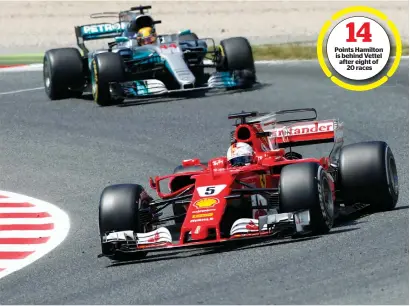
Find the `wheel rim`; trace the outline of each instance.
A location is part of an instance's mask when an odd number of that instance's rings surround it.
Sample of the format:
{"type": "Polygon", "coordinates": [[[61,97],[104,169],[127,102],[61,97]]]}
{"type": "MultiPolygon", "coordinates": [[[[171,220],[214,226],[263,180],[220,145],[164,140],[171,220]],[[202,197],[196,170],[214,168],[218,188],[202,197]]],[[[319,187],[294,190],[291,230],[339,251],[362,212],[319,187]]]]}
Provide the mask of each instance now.
{"type": "Polygon", "coordinates": [[[47,59],[45,59],[44,64],[43,74],[45,87],[48,89],[49,89],[51,82],[50,71],[50,67],[49,63],[47,59]]]}
{"type": "Polygon", "coordinates": [[[92,93],[94,101],[97,101],[98,97],[98,82],[97,69],[95,60],[92,61],[92,62],[91,83],[92,81],[92,93]]]}
{"type": "Polygon", "coordinates": [[[328,182],[327,179],[324,179],[322,185],[322,194],[324,202],[325,211],[329,218],[333,219],[334,213],[333,196],[328,182]]]}
{"type": "Polygon", "coordinates": [[[388,174],[388,178],[387,178],[389,186],[390,193],[393,193],[393,195],[397,196],[399,187],[398,185],[398,181],[397,168],[393,156],[389,156],[387,174],[388,174]]]}

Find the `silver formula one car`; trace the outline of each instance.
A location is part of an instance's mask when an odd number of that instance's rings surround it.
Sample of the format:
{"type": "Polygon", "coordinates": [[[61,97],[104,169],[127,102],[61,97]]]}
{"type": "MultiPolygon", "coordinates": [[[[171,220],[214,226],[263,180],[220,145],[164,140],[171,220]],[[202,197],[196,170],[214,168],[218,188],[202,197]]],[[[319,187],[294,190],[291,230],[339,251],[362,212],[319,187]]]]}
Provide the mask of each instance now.
{"type": "Polygon", "coordinates": [[[212,89],[242,89],[252,87],[256,82],[256,75],[252,49],[247,39],[242,37],[223,39],[217,47],[212,38],[199,39],[197,35],[189,30],[182,31],[176,34],[156,35],[155,25],[162,22],[154,19],[144,11],[152,6],[140,6],[118,13],[106,13],[92,14],[90,18],[118,17],[120,22],[83,25],[75,27],[77,43],[83,54],[76,48],[64,48],[47,50],[44,57],[44,81],[46,93],[51,100],[80,96],[85,91],[92,91],[94,100],[100,107],[121,103],[127,98],[135,98],[162,95],[175,92],[196,91],[206,91],[212,89]],[[85,45],[85,41],[94,40],[112,37],[116,40],[108,43],[108,48],[89,51],[85,45]],[[139,34],[148,29],[154,38],[148,44],[144,44],[139,34]],[[205,68],[213,68],[214,72],[205,74],[205,68]]]}

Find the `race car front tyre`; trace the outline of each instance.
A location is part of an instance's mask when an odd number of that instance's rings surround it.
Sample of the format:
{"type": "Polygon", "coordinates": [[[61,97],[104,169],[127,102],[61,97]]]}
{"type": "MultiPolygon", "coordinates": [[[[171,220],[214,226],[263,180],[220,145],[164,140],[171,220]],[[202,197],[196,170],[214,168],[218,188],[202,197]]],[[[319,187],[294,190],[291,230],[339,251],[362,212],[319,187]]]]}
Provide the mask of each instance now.
{"type": "Polygon", "coordinates": [[[323,168],[318,163],[308,163],[301,163],[288,165],[283,168],[280,175],[279,190],[279,204],[281,213],[288,213],[303,210],[309,210],[310,214],[310,225],[311,231],[315,234],[327,234],[333,226],[334,220],[334,203],[328,175],[323,168]]]}
{"type": "Polygon", "coordinates": [[[108,106],[121,103],[124,99],[123,97],[117,97],[112,95],[110,91],[110,82],[125,82],[125,66],[122,57],[116,53],[107,52],[105,53],[101,53],[96,55],[92,62],[91,69],[92,90],[93,98],[96,103],[101,106],[108,106]]]}
{"type": "Polygon", "coordinates": [[[347,205],[359,203],[370,204],[372,211],[387,211],[395,208],[399,195],[399,188],[398,177],[395,159],[391,150],[387,143],[380,141],[371,141],[352,144],[342,147],[340,154],[339,175],[338,181],[341,192],[341,196],[347,205]]]}
{"type": "Polygon", "coordinates": [[[77,48],[62,48],[60,49],[53,49],[46,51],[43,60],[43,78],[46,95],[52,100],[58,100],[66,98],[82,96],[81,95],[84,89],[85,82],[85,78],[83,70],[83,60],[77,48]]]}
{"type": "MultiPolygon", "coordinates": [[[[119,184],[106,187],[101,194],[99,206],[99,225],[100,237],[102,238],[106,233],[114,231],[126,231],[131,230],[135,232],[144,232],[144,230],[140,223],[139,206],[141,194],[144,190],[142,186],[135,184],[119,184]]],[[[115,260],[120,260],[141,259],[146,257],[147,252],[128,253],[115,253],[113,254],[111,249],[107,249],[111,245],[102,245],[102,253],[110,257],[115,260]]]]}
{"type": "MultiPolygon", "coordinates": [[[[174,179],[170,182],[171,191],[175,191],[180,189],[191,184],[195,182],[188,176],[181,176],[174,179]]],[[[180,225],[184,222],[185,216],[186,211],[183,205],[175,204],[172,205],[173,210],[173,214],[176,218],[175,217],[174,221],[176,225],[180,225]]],[[[200,166],[194,166],[184,167],[181,165],[175,168],[173,174],[180,173],[196,171],[201,170],[204,168],[200,166]]],[[[207,163],[201,163],[205,166],[207,166],[207,163]]]]}
{"type": "Polygon", "coordinates": [[[243,37],[233,37],[221,41],[219,46],[220,50],[220,57],[217,63],[217,69],[220,71],[230,71],[234,73],[235,78],[239,78],[238,79],[240,83],[240,87],[248,87],[252,85],[256,80],[256,73],[254,59],[251,45],[247,39],[243,37]]]}

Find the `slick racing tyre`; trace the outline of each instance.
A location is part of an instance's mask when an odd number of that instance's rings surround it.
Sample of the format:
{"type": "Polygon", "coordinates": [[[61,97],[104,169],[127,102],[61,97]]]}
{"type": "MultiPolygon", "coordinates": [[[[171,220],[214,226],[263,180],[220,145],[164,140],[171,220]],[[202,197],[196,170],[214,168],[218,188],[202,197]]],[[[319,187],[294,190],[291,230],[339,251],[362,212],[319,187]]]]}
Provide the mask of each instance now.
{"type": "Polygon", "coordinates": [[[125,66],[122,57],[116,53],[107,52],[105,53],[101,53],[96,55],[93,60],[91,66],[91,72],[92,90],[93,98],[96,103],[101,106],[108,106],[120,103],[125,99],[123,98],[113,98],[110,91],[110,82],[125,82],[125,66]]]}
{"type": "MultiPolygon", "coordinates": [[[[106,187],[103,191],[100,199],[99,208],[99,228],[101,240],[106,233],[114,231],[126,231],[131,230],[135,232],[144,232],[144,228],[140,224],[141,217],[139,214],[139,206],[141,194],[143,190],[142,186],[134,184],[120,184],[106,187]]],[[[147,252],[139,252],[130,254],[118,253],[114,253],[109,249],[110,245],[102,245],[102,253],[107,256],[115,260],[121,260],[142,259],[146,257],[147,252]]]]}
{"type": "Polygon", "coordinates": [[[373,211],[387,211],[395,208],[399,195],[399,186],[397,170],[394,156],[390,148],[387,143],[380,141],[372,141],[352,144],[342,147],[340,154],[339,183],[343,200],[349,205],[357,203],[370,204],[373,211]]]}
{"type": "MultiPolygon", "coordinates": [[[[190,177],[188,176],[181,176],[174,179],[170,182],[170,187],[171,191],[175,191],[188,185],[194,183],[194,180],[190,179],[190,177]]],[[[173,207],[173,213],[175,217],[180,216],[175,219],[175,225],[180,225],[184,222],[185,216],[186,211],[183,205],[178,205],[173,204],[172,209],[173,207]]],[[[204,168],[200,166],[194,166],[184,167],[181,165],[174,169],[174,174],[179,173],[189,172],[201,170],[204,168]]],[[[202,163],[202,165],[207,166],[207,163],[202,163]]]]}
{"type": "Polygon", "coordinates": [[[83,70],[83,60],[77,48],[63,48],[61,49],[51,49],[46,52],[43,59],[43,78],[46,95],[52,100],[58,100],[73,97],[81,96],[84,89],[85,81],[83,70]]]}
{"type": "Polygon", "coordinates": [[[285,166],[282,170],[280,175],[279,190],[280,213],[295,212],[301,210],[309,210],[310,214],[310,225],[311,229],[314,234],[327,234],[333,226],[334,220],[334,204],[329,177],[321,166],[316,163],[299,163],[285,166]]]}
{"type": "Polygon", "coordinates": [[[252,50],[251,46],[249,42],[246,38],[242,37],[233,37],[221,41],[220,46],[220,58],[217,63],[217,67],[219,71],[231,71],[240,83],[240,87],[248,87],[252,85],[256,80],[256,73],[254,59],[252,50]]]}

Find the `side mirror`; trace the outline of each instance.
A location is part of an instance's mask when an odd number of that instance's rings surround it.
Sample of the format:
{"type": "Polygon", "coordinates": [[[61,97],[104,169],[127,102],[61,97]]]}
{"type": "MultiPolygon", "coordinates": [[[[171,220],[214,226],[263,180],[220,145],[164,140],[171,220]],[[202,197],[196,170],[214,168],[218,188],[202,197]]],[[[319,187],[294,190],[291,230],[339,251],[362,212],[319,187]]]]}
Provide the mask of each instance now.
{"type": "Polygon", "coordinates": [[[281,148],[282,149],[278,149],[261,153],[257,155],[257,163],[263,166],[269,166],[273,164],[279,159],[283,158],[286,152],[285,153],[285,149],[281,148]]]}
{"type": "Polygon", "coordinates": [[[156,183],[155,182],[152,178],[151,176],[149,179],[149,181],[150,187],[155,190],[157,189],[156,183]]]}
{"type": "Polygon", "coordinates": [[[200,159],[187,159],[189,160],[184,160],[182,161],[182,165],[183,167],[194,166],[201,165],[200,159]]]}
{"type": "Polygon", "coordinates": [[[286,152],[285,149],[281,148],[279,149],[272,150],[270,151],[264,152],[265,156],[270,157],[282,157],[284,156],[286,152]]]}

